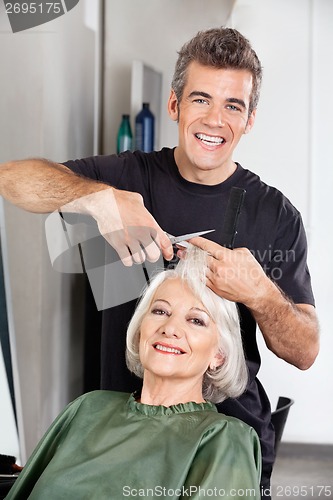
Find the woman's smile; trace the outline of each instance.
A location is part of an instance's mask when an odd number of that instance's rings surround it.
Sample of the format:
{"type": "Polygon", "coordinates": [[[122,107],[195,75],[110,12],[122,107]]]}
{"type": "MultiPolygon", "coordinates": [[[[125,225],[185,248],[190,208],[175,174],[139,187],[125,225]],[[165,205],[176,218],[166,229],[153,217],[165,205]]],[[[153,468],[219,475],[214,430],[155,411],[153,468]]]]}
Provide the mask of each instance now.
{"type": "Polygon", "coordinates": [[[153,344],[153,348],[159,352],[159,353],[164,354],[180,355],[185,354],[185,351],[181,349],[178,347],[160,342],[157,342],[153,344]]]}

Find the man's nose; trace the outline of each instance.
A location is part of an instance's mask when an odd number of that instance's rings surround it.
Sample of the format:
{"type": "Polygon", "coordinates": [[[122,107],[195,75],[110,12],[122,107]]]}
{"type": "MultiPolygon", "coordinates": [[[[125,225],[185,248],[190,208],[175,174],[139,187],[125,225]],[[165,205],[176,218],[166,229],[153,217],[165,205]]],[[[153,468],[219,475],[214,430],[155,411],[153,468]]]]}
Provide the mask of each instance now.
{"type": "Polygon", "coordinates": [[[205,115],[204,120],[206,124],[212,127],[223,127],[225,126],[224,113],[222,108],[218,106],[210,105],[212,106],[208,106],[207,111],[205,115]]]}

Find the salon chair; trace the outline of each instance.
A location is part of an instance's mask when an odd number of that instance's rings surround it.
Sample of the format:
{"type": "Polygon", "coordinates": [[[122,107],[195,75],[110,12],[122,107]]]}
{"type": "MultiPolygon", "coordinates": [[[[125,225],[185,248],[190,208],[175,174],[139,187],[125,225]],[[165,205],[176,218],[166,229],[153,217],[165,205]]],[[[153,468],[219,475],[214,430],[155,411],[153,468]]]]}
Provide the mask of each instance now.
{"type": "Polygon", "coordinates": [[[275,452],[275,456],[279,447],[285,426],[289,412],[290,408],[295,402],[291,398],[285,397],[280,396],[277,403],[276,409],[272,413],[271,417],[271,421],[274,427],[275,431],[275,446],[274,444],[275,452]]]}
{"type": "Polygon", "coordinates": [[[12,456],[0,454],[0,500],[4,499],[13,485],[18,475],[23,468],[15,463],[16,458],[12,456]]]}

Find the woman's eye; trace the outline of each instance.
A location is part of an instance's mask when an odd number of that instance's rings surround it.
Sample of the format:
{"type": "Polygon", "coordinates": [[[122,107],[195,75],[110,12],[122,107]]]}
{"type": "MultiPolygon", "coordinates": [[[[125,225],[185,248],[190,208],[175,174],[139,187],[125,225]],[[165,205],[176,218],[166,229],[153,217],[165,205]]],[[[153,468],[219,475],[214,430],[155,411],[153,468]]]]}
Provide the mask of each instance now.
{"type": "Polygon", "coordinates": [[[157,308],[153,308],[151,312],[154,314],[159,315],[163,315],[168,313],[165,310],[157,308]]]}
{"type": "Polygon", "coordinates": [[[203,319],[197,318],[191,318],[190,321],[194,324],[200,326],[206,326],[206,324],[203,319]]]}

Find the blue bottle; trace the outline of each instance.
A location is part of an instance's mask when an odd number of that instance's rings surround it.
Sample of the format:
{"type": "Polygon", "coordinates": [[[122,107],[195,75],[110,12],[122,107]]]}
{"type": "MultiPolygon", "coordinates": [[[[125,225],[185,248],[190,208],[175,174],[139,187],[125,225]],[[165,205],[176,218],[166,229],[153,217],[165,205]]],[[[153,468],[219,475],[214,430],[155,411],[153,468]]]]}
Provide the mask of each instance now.
{"type": "Polygon", "coordinates": [[[154,150],[155,126],[155,119],[153,114],[149,108],[149,103],[143,103],[143,107],[136,117],[135,122],[135,139],[136,149],[146,152],[150,152],[154,150]]]}

